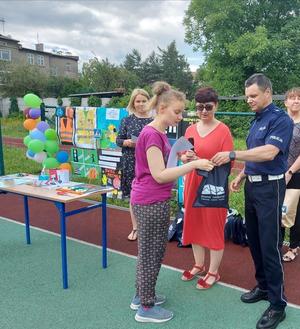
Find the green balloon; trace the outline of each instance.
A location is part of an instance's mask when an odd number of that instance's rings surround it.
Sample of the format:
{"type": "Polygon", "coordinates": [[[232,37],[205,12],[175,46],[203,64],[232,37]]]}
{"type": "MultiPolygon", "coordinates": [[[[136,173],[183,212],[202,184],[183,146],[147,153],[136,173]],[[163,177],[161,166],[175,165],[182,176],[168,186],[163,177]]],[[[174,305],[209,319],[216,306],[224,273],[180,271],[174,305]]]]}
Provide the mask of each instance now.
{"type": "Polygon", "coordinates": [[[28,144],[28,149],[35,153],[39,153],[39,152],[43,151],[44,147],[44,143],[41,141],[37,139],[35,139],[31,140],[28,144]]]}
{"type": "Polygon", "coordinates": [[[37,95],[30,93],[28,94],[26,94],[23,98],[24,102],[27,107],[36,108],[40,108],[42,101],[37,95]]]}
{"type": "Polygon", "coordinates": [[[44,167],[48,169],[53,169],[58,168],[60,164],[59,163],[55,158],[50,157],[50,158],[45,159],[43,162],[43,167],[44,167]]]}
{"type": "Polygon", "coordinates": [[[48,129],[44,132],[44,134],[47,140],[57,140],[57,134],[55,130],[50,128],[48,129]]]}
{"type": "Polygon", "coordinates": [[[24,144],[24,145],[28,146],[29,142],[33,139],[29,136],[31,135],[26,135],[28,136],[25,136],[23,140],[24,144]]]}
{"type": "Polygon", "coordinates": [[[50,140],[46,140],[45,145],[45,149],[48,154],[54,154],[59,151],[59,146],[57,142],[58,141],[50,140]]]}

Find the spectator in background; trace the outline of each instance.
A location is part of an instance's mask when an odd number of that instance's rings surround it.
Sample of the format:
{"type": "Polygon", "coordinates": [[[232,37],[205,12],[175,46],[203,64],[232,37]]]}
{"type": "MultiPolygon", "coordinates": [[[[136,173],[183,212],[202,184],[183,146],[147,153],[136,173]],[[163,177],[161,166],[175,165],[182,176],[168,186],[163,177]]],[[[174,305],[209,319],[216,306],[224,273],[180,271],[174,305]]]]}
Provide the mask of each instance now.
{"type": "MultiPolygon", "coordinates": [[[[149,99],[149,95],[144,89],[133,89],[127,109],[131,115],[122,119],[116,142],[119,147],[122,147],[121,178],[121,189],[123,198],[130,198],[131,187],[135,174],[135,148],[136,142],[134,138],[138,137],[143,127],[152,121],[152,118],[150,112],[146,106],[149,99]]],[[[135,241],[137,238],[137,223],[130,203],[130,211],[132,226],[132,230],[128,236],[128,241],[135,241]]]]}
{"type": "Polygon", "coordinates": [[[298,251],[300,244],[300,206],[299,202],[300,194],[300,87],[296,88],[293,88],[288,91],[285,96],[285,104],[288,114],[293,121],[294,122],[293,135],[289,150],[288,163],[288,169],[285,175],[287,186],[283,207],[282,226],[283,226],[282,233],[283,240],[285,233],[285,228],[290,228],[290,241],[288,251],[283,256],[283,261],[290,262],[294,260],[298,255],[298,251]]]}
{"type": "MultiPolygon", "coordinates": [[[[202,274],[205,270],[204,262],[205,260],[205,248],[209,249],[210,255],[210,262],[209,269],[205,277],[198,280],[196,287],[199,289],[208,289],[220,279],[219,268],[222,259],[224,248],[224,229],[227,213],[227,208],[210,208],[206,207],[196,208],[192,206],[196,198],[198,189],[203,177],[198,175],[195,170],[186,175],[184,190],[184,205],[185,209],[184,216],[183,243],[185,245],[192,244],[192,247],[195,263],[192,269],[184,271],[182,278],[183,282],[191,280],[197,275],[202,274]]],[[[199,89],[195,96],[197,114],[199,118],[198,122],[188,127],[185,134],[185,138],[194,140],[194,151],[188,151],[182,156],[181,160],[185,163],[200,157],[210,159],[218,152],[223,151],[231,151],[233,148],[233,140],[229,128],[214,117],[218,106],[218,96],[216,92],[213,88],[208,87],[199,89]]]]}
{"type": "Polygon", "coordinates": [[[165,322],[173,318],[173,313],[159,306],[166,300],[164,296],[156,295],[155,288],[157,279],[166,247],[170,217],[170,206],[171,190],[177,178],[197,168],[206,170],[210,170],[214,167],[209,160],[199,159],[174,168],[165,168],[171,147],[166,134],[167,127],[177,125],[182,119],[182,114],[185,107],[185,95],[179,91],[173,90],[166,82],[156,82],[153,88],[154,95],[149,104],[149,109],[156,109],[156,115],[153,121],[142,130],[136,145],[136,176],[132,184],[131,201],[133,211],[137,220],[138,236],[138,252],[136,278],[136,293],[130,305],[131,309],[136,310],[135,320],[139,322],[165,322]]]}

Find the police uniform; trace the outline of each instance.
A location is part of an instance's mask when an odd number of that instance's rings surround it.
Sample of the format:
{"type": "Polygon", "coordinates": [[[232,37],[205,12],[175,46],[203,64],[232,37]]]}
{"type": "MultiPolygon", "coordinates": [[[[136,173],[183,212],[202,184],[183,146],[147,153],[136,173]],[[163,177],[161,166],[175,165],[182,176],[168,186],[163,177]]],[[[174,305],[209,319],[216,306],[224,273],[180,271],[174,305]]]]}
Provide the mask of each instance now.
{"type": "Polygon", "coordinates": [[[285,112],[272,103],[255,115],[255,119],[252,122],[247,139],[247,148],[250,149],[269,144],[276,146],[280,151],[273,160],[262,162],[245,162],[245,172],[247,176],[245,184],[245,212],[247,232],[251,254],[254,261],[256,272],[255,276],[260,289],[268,292],[268,299],[273,309],[279,310],[284,309],[286,305],[286,299],[284,295],[283,280],[283,268],[281,258],[281,214],[286,186],[285,181],[285,173],[287,170],[287,160],[289,148],[293,130],[293,122],[285,112]]]}

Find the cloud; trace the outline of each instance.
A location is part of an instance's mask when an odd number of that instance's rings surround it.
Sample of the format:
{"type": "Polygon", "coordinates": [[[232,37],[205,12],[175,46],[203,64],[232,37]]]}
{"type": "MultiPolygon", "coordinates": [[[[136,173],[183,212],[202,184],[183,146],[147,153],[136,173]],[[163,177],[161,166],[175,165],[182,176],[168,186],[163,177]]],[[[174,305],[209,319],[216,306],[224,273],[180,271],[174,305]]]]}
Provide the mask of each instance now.
{"type": "Polygon", "coordinates": [[[192,48],[184,43],[184,28],[182,23],[185,11],[188,7],[190,0],[143,0],[77,1],[32,1],[0,1],[0,11],[5,21],[5,34],[9,34],[16,39],[25,47],[33,48],[37,41],[44,43],[46,50],[50,51],[54,48],[64,48],[79,56],[81,63],[96,55],[100,59],[108,58],[110,62],[118,64],[124,61],[126,54],[131,52],[135,48],[141,53],[144,60],[153,50],[157,52],[157,47],[164,48],[175,40],[180,53],[185,55],[193,68],[204,61],[200,53],[193,53],[192,48]]]}

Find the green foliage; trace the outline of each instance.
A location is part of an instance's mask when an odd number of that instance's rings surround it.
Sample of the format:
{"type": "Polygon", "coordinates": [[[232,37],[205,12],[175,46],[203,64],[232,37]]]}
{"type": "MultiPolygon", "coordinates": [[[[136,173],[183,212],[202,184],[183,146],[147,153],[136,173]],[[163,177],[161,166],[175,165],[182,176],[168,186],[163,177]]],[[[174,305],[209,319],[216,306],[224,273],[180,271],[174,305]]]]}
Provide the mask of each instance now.
{"type": "Polygon", "coordinates": [[[38,95],[42,98],[45,94],[45,89],[47,81],[47,76],[43,73],[35,66],[27,65],[23,63],[13,65],[11,64],[6,66],[6,69],[2,73],[1,79],[5,82],[2,88],[2,95],[10,97],[8,96],[14,95],[18,97],[22,97],[28,93],[33,93],[38,95]]]}
{"type": "Polygon", "coordinates": [[[224,95],[240,94],[244,92],[244,81],[252,74],[258,72],[265,73],[273,83],[274,93],[284,93],[288,88],[300,84],[300,0],[294,0],[279,1],[265,0],[248,1],[244,0],[192,0],[186,13],[184,21],[186,32],[185,37],[187,42],[193,45],[195,49],[201,49],[205,56],[205,62],[198,72],[196,80],[200,85],[204,83],[211,85],[224,95]]]}
{"type": "Polygon", "coordinates": [[[102,101],[101,98],[100,98],[96,96],[93,95],[89,97],[88,100],[88,106],[95,107],[100,107],[102,105],[102,101]]]}
{"type": "Polygon", "coordinates": [[[106,105],[107,108],[126,108],[129,102],[130,96],[131,95],[126,95],[122,97],[112,97],[111,99],[106,105]]]}
{"type": "Polygon", "coordinates": [[[57,102],[58,106],[62,106],[63,105],[63,101],[61,97],[60,96],[57,98],[57,102]]]}
{"type": "Polygon", "coordinates": [[[107,59],[99,61],[97,58],[94,58],[83,64],[82,77],[84,84],[90,88],[99,92],[104,91],[109,91],[117,89],[117,88],[130,89],[134,88],[138,83],[138,79],[135,73],[129,71],[123,67],[119,67],[115,65],[110,63],[107,59]]]}
{"type": "MultiPolygon", "coordinates": [[[[10,98],[10,104],[9,113],[9,117],[15,117],[20,115],[20,111],[17,100],[17,97],[14,96],[10,98]]],[[[22,116],[22,113],[21,114],[22,116]]]]}
{"type": "Polygon", "coordinates": [[[123,66],[129,71],[135,74],[138,78],[139,85],[147,85],[159,80],[163,80],[175,87],[191,95],[193,91],[193,78],[187,61],[184,55],[180,55],[176,47],[175,41],[173,41],[164,49],[158,48],[158,55],[154,51],[142,62],[140,53],[135,48],[129,55],[127,53],[123,66]]]}
{"type": "Polygon", "coordinates": [[[70,105],[73,106],[81,106],[81,98],[79,97],[70,97],[70,105]]]}

